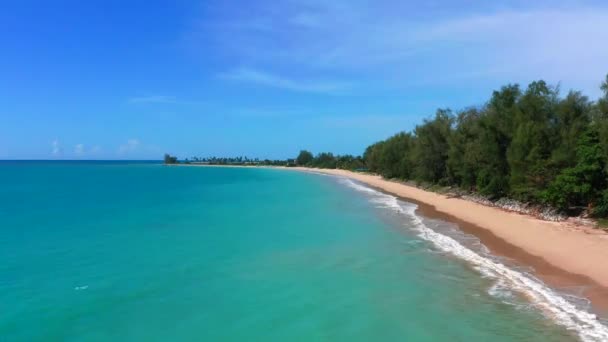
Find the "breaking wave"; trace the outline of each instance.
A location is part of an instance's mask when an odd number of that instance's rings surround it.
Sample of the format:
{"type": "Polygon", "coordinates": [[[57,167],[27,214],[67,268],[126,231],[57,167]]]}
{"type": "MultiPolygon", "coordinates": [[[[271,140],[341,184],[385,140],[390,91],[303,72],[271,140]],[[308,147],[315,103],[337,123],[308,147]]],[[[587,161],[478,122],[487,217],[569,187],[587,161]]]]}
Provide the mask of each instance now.
{"type": "Polygon", "coordinates": [[[484,277],[495,279],[495,284],[487,291],[491,295],[501,298],[508,297],[510,291],[515,291],[525,296],[533,306],[540,310],[543,314],[568,330],[575,331],[583,341],[608,341],[608,327],[602,324],[595,315],[580,308],[546,285],[531,275],[507,266],[488,256],[483,255],[472,250],[451,237],[440,233],[428,227],[422,218],[416,214],[417,205],[400,201],[397,197],[380,192],[348,179],[339,179],[342,183],[369,196],[371,201],[379,207],[391,210],[407,217],[412,223],[412,228],[420,238],[430,242],[436,249],[454,256],[467,262],[484,277]]]}

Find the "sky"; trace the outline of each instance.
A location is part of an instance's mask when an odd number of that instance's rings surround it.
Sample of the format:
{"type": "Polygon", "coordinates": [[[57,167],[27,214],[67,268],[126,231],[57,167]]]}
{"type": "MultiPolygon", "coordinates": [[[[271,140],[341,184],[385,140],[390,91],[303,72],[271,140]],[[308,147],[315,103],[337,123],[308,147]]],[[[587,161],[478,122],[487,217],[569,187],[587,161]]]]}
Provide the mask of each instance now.
{"type": "Polygon", "coordinates": [[[0,159],[161,159],[165,152],[181,157],[244,156],[275,159],[293,157],[302,149],[361,155],[366,146],[398,132],[410,130],[440,108],[461,109],[485,104],[493,91],[511,82],[526,86],[530,81],[542,79],[561,88],[562,95],[574,88],[595,99],[600,96],[599,86],[608,71],[608,5],[607,1],[481,1],[361,1],[357,0],[143,1],[20,1],[3,1],[0,5],[0,159]]]}

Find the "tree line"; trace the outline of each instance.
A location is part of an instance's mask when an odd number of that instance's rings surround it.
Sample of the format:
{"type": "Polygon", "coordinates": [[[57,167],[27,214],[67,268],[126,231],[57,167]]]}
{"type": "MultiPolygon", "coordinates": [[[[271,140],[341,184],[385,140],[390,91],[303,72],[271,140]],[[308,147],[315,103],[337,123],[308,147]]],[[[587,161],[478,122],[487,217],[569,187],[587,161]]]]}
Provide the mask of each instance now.
{"type": "Polygon", "coordinates": [[[180,161],[175,157],[165,153],[164,160],[164,164],[176,164],[180,163],[185,164],[219,165],[249,166],[295,166],[295,163],[294,159],[276,159],[274,160],[268,159],[250,158],[246,156],[230,157],[196,157],[186,158],[180,161]]]}
{"type": "Polygon", "coordinates": [[[608,217],[608,75],[601,85],[602,95],[597,101],[592,101],[578,91],[569,91],[564,97],[560,97],[559,88],[542,81],[531,82],[525,90],[516,84],[509,84],[494,92],[484,105],[455,112],[450,109],[438,109],[433,118],[425,120],[411,131],[401,132],[367,147],[362,156],[340,155],[325,152],[315,155],[303,149],[295,159],[279,160],[260,160],[243,157],[231,158],[194,158],[185,162],[212,164],[294,166],[369,171],[379,174],[386,178],[414,181],[420,184],[456,187],[483,195],[489,199],[510,198],[529,203],[549,205],[573,216],[585,211],[596,217],[608,217]]]}
{"type": "Polygon", "coordinates": [[[593,102],[579,91],[569,91],[565,97],[559,97],[559,88],[547,85],[544,81],[532,82],[525,90],[515,84],[507,85],[494,92],[485,105],[454,112],[449,109],[439,109],[433,118],[425,120],[409,132],[401,132],[367,147],[363,155],[364,163],[370,170],[387,178],[394,178],[444,186],[454,186],[484,195],[491,199],[507,197],[527,202],[551,205],[567,213],[576,214],[584,210],[595,216],[604,217],[608,215],[608,75],[600,87],[603,93],[599,100],[593,102]]]}
{"type": "Polygon", "coordinates": [[[365,162],[361,156],[343,155],[334,155],[329,152],[324,152],[320,153],[315,156],[310,152],[306,150],[301,150],[294,163],[298,166],[312,167],[317,168],[343,169],[350,170],[366,169],[365,162]]]}

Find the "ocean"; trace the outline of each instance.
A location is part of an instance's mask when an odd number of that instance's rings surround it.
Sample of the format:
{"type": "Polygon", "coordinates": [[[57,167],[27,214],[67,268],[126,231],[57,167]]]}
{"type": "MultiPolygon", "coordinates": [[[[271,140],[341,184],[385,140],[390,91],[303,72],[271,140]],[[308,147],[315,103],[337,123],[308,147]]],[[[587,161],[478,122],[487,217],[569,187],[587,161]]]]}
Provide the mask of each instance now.
{"type": "Polygon", "coordinates": [[[155,163],[115,162],[0,162],[0,341],[578,341],[599,341],[608,339],[608,328],[581,307],[542,284],[525,270],[510,267],[492,255],[478,241],[447,222],[419,216],[415,205],[342,178],[284,170],[253,168],[168,167],[155,163]]]}

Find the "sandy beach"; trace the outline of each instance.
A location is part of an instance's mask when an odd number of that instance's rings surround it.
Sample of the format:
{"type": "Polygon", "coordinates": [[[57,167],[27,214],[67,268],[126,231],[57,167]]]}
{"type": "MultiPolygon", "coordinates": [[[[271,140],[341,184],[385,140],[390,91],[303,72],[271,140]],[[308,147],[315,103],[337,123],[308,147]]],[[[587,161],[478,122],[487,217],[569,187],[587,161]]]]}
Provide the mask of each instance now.
{"type": "Polygon", "coordinates": [[[459,224],[462,230],[478,237],[493,253],[513,259],[523,265],[533,267],[537,275],[551,286],[563,289],[576,288],[578,293],[592,300],[594,307],[604,313],[608,313],[608,267],[604,264],[608,257],[608,234],[596,229],[582,227],[566,222],[553,222],[545,221],[529,216],[483,205],[459,198],[449,198],[444,195],[423,190],[403,184],[383,179],[379,176],[334,169],[314,169],[297,167],[288,169],[309,172],[314,172],[351,178],[378,189],[413,202],[419,205],[419,210],[427,216],[442,218],[459,224]]]}

